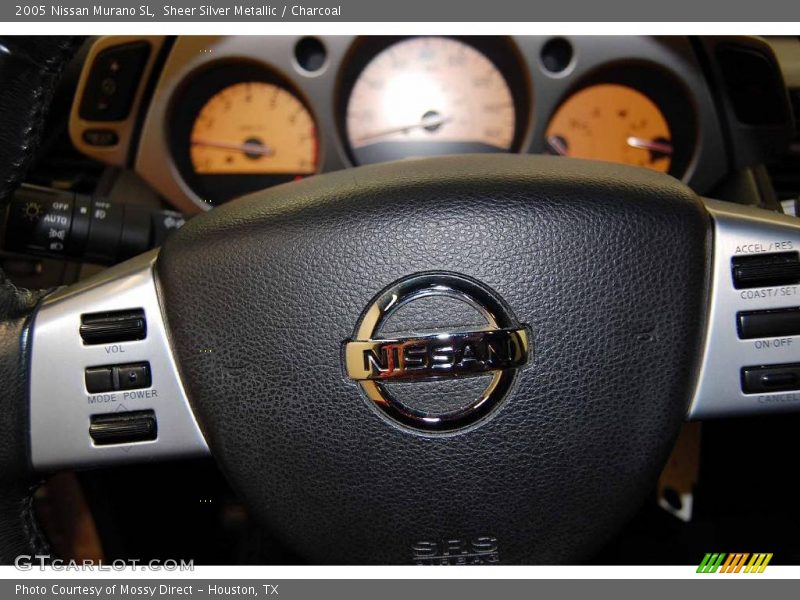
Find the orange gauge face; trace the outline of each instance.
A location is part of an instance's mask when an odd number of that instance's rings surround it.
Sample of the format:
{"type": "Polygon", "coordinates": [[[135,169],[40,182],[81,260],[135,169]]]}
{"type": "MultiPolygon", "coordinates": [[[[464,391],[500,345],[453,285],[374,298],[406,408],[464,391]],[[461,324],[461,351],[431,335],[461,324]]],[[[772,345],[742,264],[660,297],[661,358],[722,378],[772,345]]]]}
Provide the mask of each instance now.
{"type": "Polygon", "coordinates": [[[579,91],[567,99],[555,113],[546,131],[546,144],[548,153],[573,157],[608,161],[644,167],[665,173],[669,171],[672,163],[673,147],[670,129],[664,115],[656,104],[642,93],[630,87],[617,84],[596,84],[579,91]]]}
{"type": "Polygon", "coordinates": [[[233,84],[223,89],[208,100],[197,115],[190,133],[190,159],[195,172],[200,175],[260,175],[283,174],[302,176],[313,174],[317,168],[317,137],[313,118],[302,102],[294,95],[282,87],[266,82],[253,81],[233,84]]]}
{"type": "Polygon", "coordinates": [[[440,37],[418,37],[397,42],[376,55],[367,65],[354,84],[346,107],[346,134],[356,161],[361,164],[414,156],[460,152],[487,152],[510,151],[514,142],[516,123],[515,104],[507,80],[490,59],[473,47],[456,39],[440,37]]]}

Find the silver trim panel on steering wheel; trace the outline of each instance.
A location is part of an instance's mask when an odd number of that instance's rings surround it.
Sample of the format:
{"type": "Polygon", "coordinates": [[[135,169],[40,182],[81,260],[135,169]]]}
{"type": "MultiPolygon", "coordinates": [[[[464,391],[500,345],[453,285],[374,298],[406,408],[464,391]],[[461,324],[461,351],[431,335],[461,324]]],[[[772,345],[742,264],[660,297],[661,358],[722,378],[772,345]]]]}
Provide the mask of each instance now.
{"type": "Polygon", "coordinates": [[[35,315],[31,328],[30,392],[31,452],[33,466],[38,469],[76,468],[207,455],[209,451],[202,433],[193,415],[173,357],[159,301],[153,266],[158,252],[152,251],[110,269],[93,278],[56,292],[45,299],[35,315]],[[110,326],[103,344],[82,336],[88,317],[94,318],[95,327],[110,326]],[[121,334],[118,342],[113,340],[115,326],[121,334]],[[135,321],[140,314],[144,323],[135,321]]]}
{"type": "Polygon", "coordinates": [[[710,298],[702,360],[696,390],[687,415],[691,419],[760,414],[800,410],[800,331],[794,310],[800,311],[800,254],[800,220],[782,214],[726,202],[705,199],[705,204],[714,222],[714,252],[712,266],[710,298]]]}

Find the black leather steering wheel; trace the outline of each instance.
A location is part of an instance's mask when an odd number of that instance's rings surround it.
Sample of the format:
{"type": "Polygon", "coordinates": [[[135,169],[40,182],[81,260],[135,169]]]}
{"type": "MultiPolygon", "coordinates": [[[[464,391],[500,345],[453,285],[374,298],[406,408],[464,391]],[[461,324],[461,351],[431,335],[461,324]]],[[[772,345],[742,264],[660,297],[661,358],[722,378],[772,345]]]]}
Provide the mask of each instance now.
{"type": "MultiPolygon", "coordinates": [[[[156,251],[44,299],[30,318],[39,295],[20,295],[5,285],[2,374],[3,481],[0,520],[3,560],[42,543],[28,510],[32,475],[49,469],[115,464],[210,452],[251,511],[279,539],[310,561],[327,563],[574,562],[587,558],[616,532],[651,490],[685,418],[792,408],[791,402],[764,404],[739,380],[752,348],[734,344],[738,309],[768,307],[740,296],[736,276],[737,240],[787,240],[797,248],[800,230],[790,219],[701,199],[678,180],[648,170],[554,157],[492,155],[403,161],[322,175],[248,196],[193,219],[156,251]],[[105,395],[90,390],[88,369],[108,382],[105,395]],[[60,389],[72,401],[55,404],[53,385],[60,389]],[[108,357],[115,347],[126,352],[125,364],[108,357]]],[[[773,363],[791,362],[792,355],[770,356],[773,363]]]]}
{"type": "MultiPolygon", "coordinates": [[[[44,292],[32,292],[15,288],[0,270],[0,374],[3,384],[0,400],[3,410],[0,419],[0,436],[4,441],[0,446],[0,563],[9,565],[18,554],[45,553],[47,545],[33,517],[32,508],[32,493],[38,480],[30,465],[28,434],[26,340],[23,333],[27,319],[44,292]]],[[[81,38],[57,36],[26,36],[22,37],[4,37],[0,42],[0,69],[3,91],[0,95],[0,207],[4,207],[23,178],[34,157],[48,108],[60,74],[80,43],[81,38]]]]}

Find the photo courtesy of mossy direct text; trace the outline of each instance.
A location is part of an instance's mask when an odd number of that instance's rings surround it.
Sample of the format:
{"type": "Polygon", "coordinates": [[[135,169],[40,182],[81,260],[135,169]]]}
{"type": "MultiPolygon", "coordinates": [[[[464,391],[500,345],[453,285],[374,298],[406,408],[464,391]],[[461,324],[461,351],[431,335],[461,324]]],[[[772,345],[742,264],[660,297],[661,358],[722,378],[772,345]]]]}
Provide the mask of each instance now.
{"type": "Polygon", "coordinates": [[[154,598],[161,596],[190,596],[194,594],[232,596],[270,596],[279,595],[279,584],[243,585],[178,585],[170,584],[148,585],[136,585],[111,583],[106,585],[65,584],[32,585],[20,584],[15,585],[15,595],[22,596],[47,596],[48,594],[56,596],[77,596],[101,597],[105,595],[113,595],[118,593],[124,596],[141,596],[154,598]]]}

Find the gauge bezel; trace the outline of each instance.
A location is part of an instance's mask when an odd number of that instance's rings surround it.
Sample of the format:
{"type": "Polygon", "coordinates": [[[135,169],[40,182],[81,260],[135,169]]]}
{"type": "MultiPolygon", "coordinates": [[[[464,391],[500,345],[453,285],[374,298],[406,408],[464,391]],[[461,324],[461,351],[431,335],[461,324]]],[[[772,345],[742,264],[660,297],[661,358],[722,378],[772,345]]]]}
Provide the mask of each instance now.
{"type": "Polygon", "coordinates": [[[280,87],[297,99],[309,114],[314,125],[316,150],[314,174],[319,172],[322,159],[319,138],[319,122],[309,102],[289,77],[268,65],[247,59],[227,59],[206,65],[188,76],[174,95],[168,112],[170,125],[168,135],[169,145],[176,168],[184,182],[202,202],[212,207],[222,204],[232,199],[258,190],[293,181],[297,176],[306,177],[310,174],[200,174],[196,172],[191,160],[190,143],[191,132],[198,115],[209,100],[223,90],[233,85],[246,82],[268,83],[280,87]]]}
{"type": "Polygon", "coordinates": [[[488,59],[503,77],[511,93],[515,111],[514,134],[509,153],[521,153],[528,146],[532,132],[534,109],[534,93],[529,69],[523,55],[511,37],[505,36],[409,35],[404,36],[362,36],[355,39],[345,56],[337,78],[335,96],[335,116],[336,128],[350,166],[359,166],[347,130],[347,109],[353,89],[357,81],[366,68],[379,54],[394,44],[410,39],[425,38],[447,38],[466,44],[488,59]]]}
{"type": "Polygon", "coordinates": [[[544,138],[553,118],[566,102],[576,94],[596,85],[607,84],[615,84],[628,87],[646,96],[661,112],[669,128],[674,152],[670,164],[668,174],[683,179],[695,159],[698,147],[697,111],[689,91],[675,74],[663,66],[649,61],[622,60],[601,65],[584,75],[564,92],[549,115],[542,131],[541,148],[547,147],[544,138]]]}

